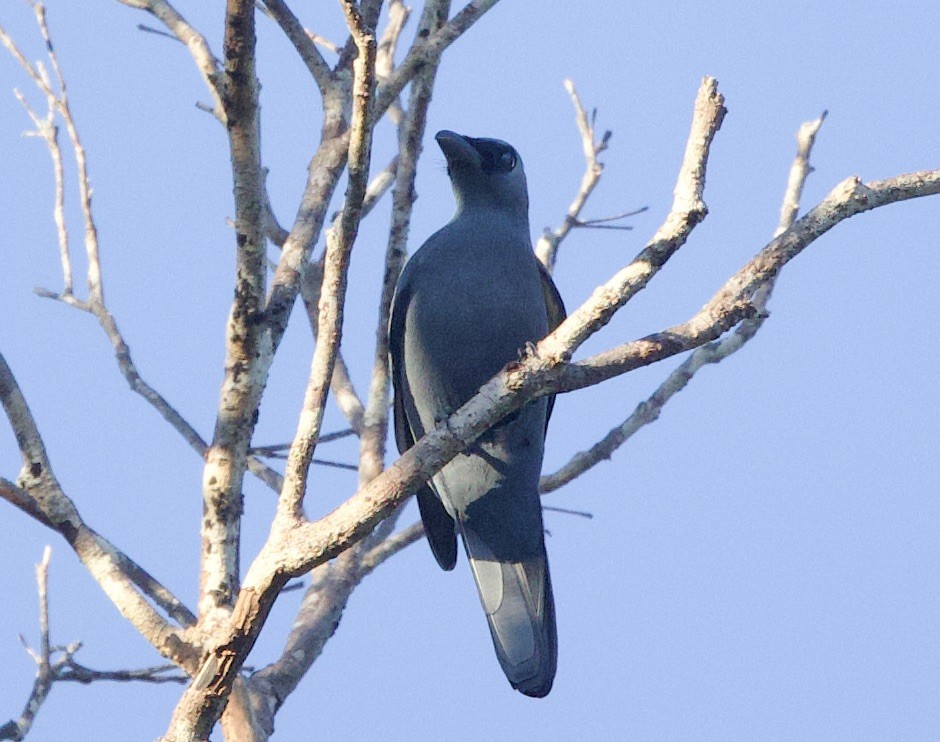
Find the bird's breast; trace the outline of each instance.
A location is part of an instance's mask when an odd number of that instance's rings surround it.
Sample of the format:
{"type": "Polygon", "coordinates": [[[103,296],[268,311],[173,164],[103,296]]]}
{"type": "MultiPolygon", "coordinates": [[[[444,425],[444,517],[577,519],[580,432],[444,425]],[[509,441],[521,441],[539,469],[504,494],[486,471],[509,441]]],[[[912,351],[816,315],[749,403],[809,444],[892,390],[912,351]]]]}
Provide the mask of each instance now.
{"type": "Polygon", "coordinates": [[[410,384],[426,385],[431,399],[442,399],[442,405],[448,413],[468,399],[507,363],[518,358],[527,343],[538,341],[548,332],[546,310],[536,263],[528,243],[501,245],[476,233],[471,240],[429,242],[416,257],[404,330],[405,346],[405,365],[410,384]]]}

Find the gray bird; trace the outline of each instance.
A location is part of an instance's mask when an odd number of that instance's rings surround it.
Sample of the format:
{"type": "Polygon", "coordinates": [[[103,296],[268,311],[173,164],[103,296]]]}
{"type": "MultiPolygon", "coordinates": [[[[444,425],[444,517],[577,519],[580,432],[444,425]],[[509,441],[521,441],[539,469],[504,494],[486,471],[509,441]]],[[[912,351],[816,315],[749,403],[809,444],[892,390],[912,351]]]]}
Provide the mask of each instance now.
{"type": "MultiPolygon", "coordinates": [[[[458,206],[453,220],[427,240],[408,262],[399,278],[390,324],[390,349],[394,387],[394,417],[397,446],[402,453],[472,397],[483,384],[565,319],[564,305],[550,277],[533,254],[529,234],[527,184],[521,160],[513,148],[501,140],[472,138],[441,130],[435,137],[444,153],[458,206]]],[[[426,536],[439,565],[446,570],[454,569],[457,533],[461,535],[489,625],[498,660],[512,686],[527,696],[543,697],[550,691],[556,670],[557,640],[553,597],[545,547],[538,484],[542,464],[545,432],[554,399],[543,397],[513,413],[481,437],[416,492],[426,536]]]]}

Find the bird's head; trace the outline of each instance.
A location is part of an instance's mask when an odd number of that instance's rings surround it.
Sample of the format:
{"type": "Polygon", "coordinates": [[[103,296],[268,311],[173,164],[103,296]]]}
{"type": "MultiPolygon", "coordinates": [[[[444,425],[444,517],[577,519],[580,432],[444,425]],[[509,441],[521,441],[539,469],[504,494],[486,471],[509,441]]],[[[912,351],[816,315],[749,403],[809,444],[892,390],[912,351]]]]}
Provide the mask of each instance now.
{"type": "Polygon", "coordinates": [[[499,208],[527,220],[528,216],[528,200],[526,179],[521,159],[515,149],[507,143],[497,139],[468,137],[443,129],[434,136],[447,159],[447,171],[452,183],[458,208],[458,215],[468,208],[499,208]]]}

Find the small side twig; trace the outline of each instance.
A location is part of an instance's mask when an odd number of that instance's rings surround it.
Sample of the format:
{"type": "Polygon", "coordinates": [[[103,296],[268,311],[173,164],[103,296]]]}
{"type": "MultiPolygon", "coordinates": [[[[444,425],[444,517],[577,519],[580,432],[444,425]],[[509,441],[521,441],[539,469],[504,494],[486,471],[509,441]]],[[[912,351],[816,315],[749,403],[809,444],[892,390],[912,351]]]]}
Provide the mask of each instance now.
{"type": "MultiPolygon", "coordinates": [[[[0,740],[23,740],[30,730],[41,707],[46,700],[54,682],[57,669],[65,660],[61,659],[53,663],[49,626],[48,593],[48,570],[51,557],[51,547],[45,546],[41,562],[36,565],[36,578],[39,601],[40,645],[39,651],[31,651],[27,645],[27,650],[37,664],[37,674],[28,700],[19,718],[5,723],[0,729],[0,740]]],[[[69,658],[80,645],[72,645],[75,649],[65,650],[65,657],[69,658]]]]}
{"type": "Polygon", "coordinates": [[[78,663],[73,657],[69,657],[64,663],[56,675],[55,680],[65,682],[75,682],[86,684],[102,681],[131,682],[142,682],[154,684],[173,683],[182,684],[191,679],[174,665],[162,665],[138,669],[120,670],[98,670],[92,669],[78,663]]]}
{"type": "Polygon", "coordinates": [[[567,78],[564,82],[565,88],[571,98],[576,114],[576,121],[581,137],[582,149],[586,162],[586,166],[578,192],[569,207],[562,224],[554,230],[546,228],[535,246],[536,255],[550,273],[554,270],[559,245],[573,228],[587,226],[587,222],[579,221],[579,216],[587,200],[597,185],[603,172],[604,166],[598,159],[598,155],[607,149],[613,132],[607,130],[598,140],[594,126],[594,117],[589,117],[581,102],[573,82],[567,78]]]}
{"type": "Polygon", "coordinates": [[[139,27],[140,30],[161,35],[168,35],[182,43],[189,51],[213,99],[213,105],[207,108],[221,123],[225,124],[225,112],[223,108],[221,96],[223,87],[221,67],[219,60],[212,52],[205,37],[200,33],[166,0],[119,0],[122,4],[148,12],[166,26],[167,32],[163,33],[149,26],[139,27]]]}
{"type": "MultiPolygon", "coordinates": [[[[248,450],[253,454],[260,456],[278,458],[283,458],[285,453],[289,450],[291,444],[287,443],[262,446],[253,446],[248,450]]],[[[355,434],[355,430],[351,428],[347,428],[342,430],[322,435],[317,440],[318,443],[325,443],[335,441],[355,434]]]]}

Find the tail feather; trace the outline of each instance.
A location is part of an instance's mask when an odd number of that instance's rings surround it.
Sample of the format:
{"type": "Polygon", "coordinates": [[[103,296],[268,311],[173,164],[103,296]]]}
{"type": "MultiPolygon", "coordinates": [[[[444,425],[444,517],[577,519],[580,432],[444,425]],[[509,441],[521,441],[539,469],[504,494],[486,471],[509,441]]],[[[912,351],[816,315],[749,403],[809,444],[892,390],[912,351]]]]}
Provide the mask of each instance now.
{"type": "Polygon", "coordinates": [[[499,561],[481,538],[468,528],[463,527],[464,541],[472,571],[487,618],[497,657],[512,686],[527,696],[544,697],[551,689],[557,665],[557,637],[551,581],[545,552],[521,561],[499,561]]]}

